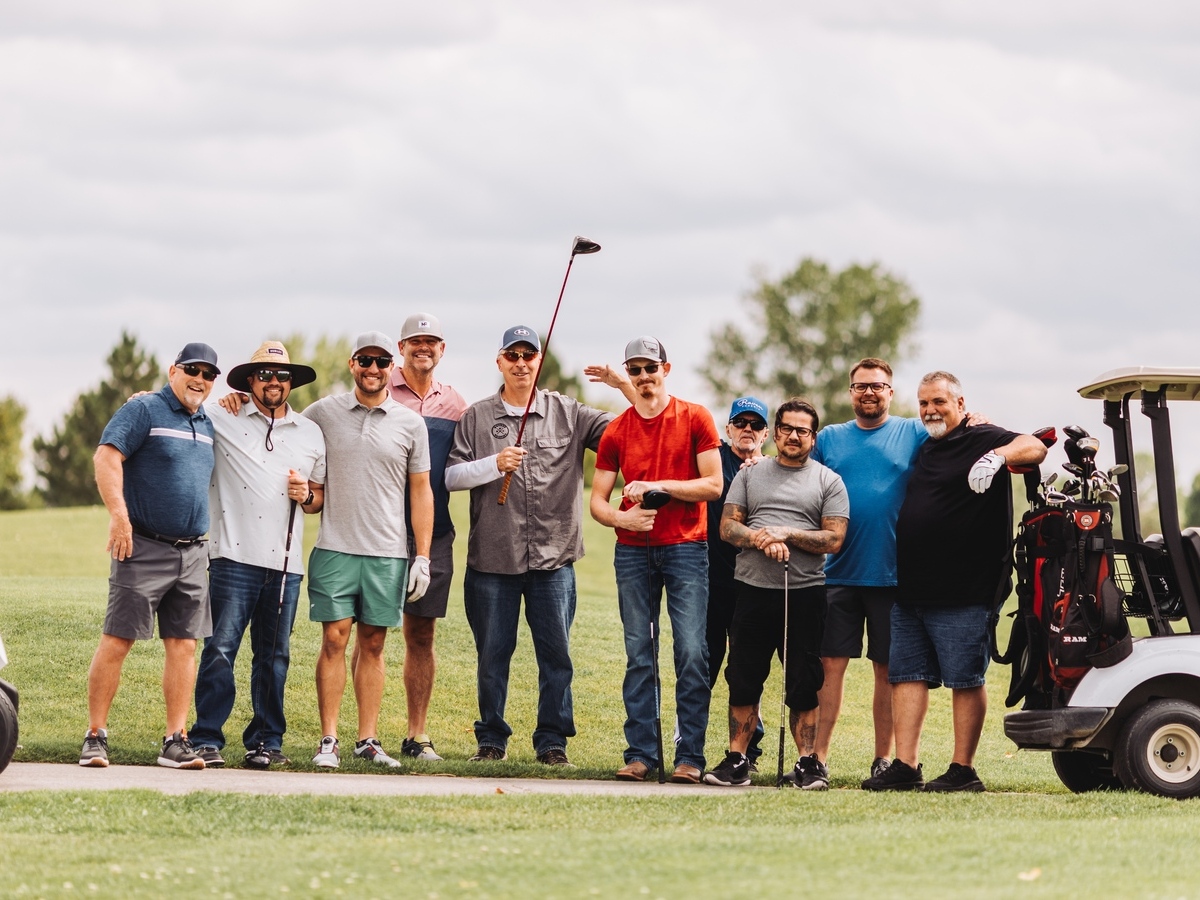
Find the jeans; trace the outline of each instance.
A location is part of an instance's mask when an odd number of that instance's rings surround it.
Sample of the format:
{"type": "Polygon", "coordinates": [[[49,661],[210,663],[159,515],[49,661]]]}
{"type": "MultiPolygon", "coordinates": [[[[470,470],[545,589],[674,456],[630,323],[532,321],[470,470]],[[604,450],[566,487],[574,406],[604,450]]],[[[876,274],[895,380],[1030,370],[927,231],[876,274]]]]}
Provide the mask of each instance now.
{"type": "Polygon", "coordinates": [[[708,591],[708,561],[706,544],[700,541],[674,545],[638,547],[617,543],[614,561],[627,658],[623,695],[626,710],[625,735],[628,745],[624,755],[626,763],[639,761],[653,768],[658,766],[655,732],[656,704],[653,659],[659,648],[651,646],[650,626],[653,621],[657,637],[662,591],[666,590],[668,614],[671,622],[676,683],[676,713],[678,736],[674,763],[705,769],[704,749],[711,696],[706,635],[708,591]]]}
{"type": "Polygon", "coordinates": [[[246,628],[250,627],[252,658],[250,689],[253,715],[243,734],[243,745],[250,750],[261,744],[270,749],[281,749],[286,724],[283,704],[285,684],[290,660],[290,639],[303,575],[293,573],[287,574],[282,607],[279,602],[283,572],[215,557],[208,566],[214,634],[204,642],[195,688],[196,721],[188,735],[194,746],[225,747],[223,728],[231,713],[235,699],[234,665],[246,628]]]}
{"type": "Polygon", "coordinates": [[[536,728],[531,738],[535,752],[539,755],[553,749],[566,750],[567,739],[575,735],[571,685],[574,670],[569,653],[569,634],[576,610],[576,580],[572,564],[553,570],[535,570],[516,575],[484,573],[467,567],[464,584],[465,611],[477,648],[477,690],[480,717],[474,727],[478,746],[505,749],[512,730],[504,719],[511,659],[516,647],[522,595],[525,600],[525,616],[531,633],[539,674],[539,692],[536,728]]]}

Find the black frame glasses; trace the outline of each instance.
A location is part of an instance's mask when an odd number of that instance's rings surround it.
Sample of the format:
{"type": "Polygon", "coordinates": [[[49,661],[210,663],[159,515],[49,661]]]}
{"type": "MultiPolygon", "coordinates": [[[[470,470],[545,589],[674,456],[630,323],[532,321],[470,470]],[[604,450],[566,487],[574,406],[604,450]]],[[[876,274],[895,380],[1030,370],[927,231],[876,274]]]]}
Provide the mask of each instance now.
{"type": "Polygon", "coordinates": [[[531,361],[539,355],[539,351],[529,350],[525,351],[509,350],[502,351],[500,355],[504,357],[507,361],[514,363],[520,360],[527,362],[531,361]]]}
{"type": "Polygon", "coordinates": [[[254,373],[257,380],[263,383],[268,383],[273,379],[277,380],[281,384],[287,384],[291,382],[292,378],[292,374],[290,370],[282,369],[259,369],[254,373]]]}
{"type": "Polygon", "coordinates": [[[660,363],[652,363],[644,366],[634,366],[626,365],[626,370],[629,375],[635,377],[639,376],[643,371],[648,374],[654,374],[658,372],[660,367],[660,363]]]}
{"type": "Polygon", "coordinates": [[[395,358],[390,355],[378,355],[380,356],[362,354],[353,357],[358,366],[364,369],[369,369],[373,364],[377,365],[379,369],[383,370],[391,366],[395,358]]]}
{"type": "Polygon", "coordinates": [[[201,367],[193,364],[185,364],[178,366],[184,373],[190,377],[201,375],[206,382],[214,382],[217,377],[217,373],[210,369],[201,367]]]}
{"type": "Polygon", "coordinates": [[[856,382],[850,384],[850,392],[857,394],[862,394],[870,390],[875,393],[879,394],[892,387],[890,384],[882,382],[872,382],[870,383],[856,382]]]}
{"type": "Polygon", "coordinates": [[[777,431],[786,437],[794,433],[803,438],[814,434],[813,429],[803,426],[796,426],[780,423],[775,426],[777,431]]]}
{"type": "Polygon", "coordinates": [[[749,428],[756,433],[767,429],[767,423],[759,419],[735,418],[737,419],[730,420],[729,424],[740,431],[749,428]]]}

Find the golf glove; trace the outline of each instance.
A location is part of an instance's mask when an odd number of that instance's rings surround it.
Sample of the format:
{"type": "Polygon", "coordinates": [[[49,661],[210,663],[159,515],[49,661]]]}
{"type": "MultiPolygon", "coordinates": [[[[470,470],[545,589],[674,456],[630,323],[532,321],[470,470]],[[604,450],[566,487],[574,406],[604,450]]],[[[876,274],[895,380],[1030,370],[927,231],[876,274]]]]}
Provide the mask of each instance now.
{"type": "Polygon", "coordinates": [[[968,482],[971,489],[977,493],[984,493],[990,487],[996,473],[1000,471],[1006,464],[1005,456],[990,451],[978,459],[972,467],[968,475],[968,482]]]}
{"type": "Polygon", "coordinates": [[[430,560],[423,556],[417,556],[412,559],[410,567],[407,587],[408,591],[406,598],[407,602],[415,602],[421,599],[429,588],[430,582],[430,560]]]}

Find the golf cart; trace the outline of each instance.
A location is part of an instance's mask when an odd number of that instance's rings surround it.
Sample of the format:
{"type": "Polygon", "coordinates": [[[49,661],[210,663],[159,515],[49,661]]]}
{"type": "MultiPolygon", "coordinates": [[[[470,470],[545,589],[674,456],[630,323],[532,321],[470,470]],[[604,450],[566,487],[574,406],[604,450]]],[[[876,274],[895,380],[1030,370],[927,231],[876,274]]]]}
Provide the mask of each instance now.
{"type": "Polygon", "coordinates": [[[1066,698],[1047,708],[1027,708],[1005,715],[1004,732],[1022,749],[1051,751],[1057,776],[1074,792],[1125,787],[1175,799],[1200,796],[1200,529],[1180,530],[1168,401],[1200,400],[1200,368],[1131,367],[1111,370],[1078,391],[1083,398],[1103,400],[1103,420],[1112,433],[1121,537],[1112,541],[1113,579],[1121,592],[1120,607],[1125,619],[1144,618],[1150,636],[1133,639],[1130,653],[1114,664],[1088,669],[1066,698]],[[1141,413],[1150,420],[1162,534],[1142,537],[1131,429],[1130,399],[1140,399],[1141,413]]]}
{"type": "MultiPolygon", "coordinates": [[[[16,689],[6,681],[0,679],[0,773],[4,770],[11,760],[16,748],[18,739],[17,711],[18,707],[18,694],[16,689]]],[[[2,640],[0,640],[0,670],[7,664],[7,657],[2,640]]]]}

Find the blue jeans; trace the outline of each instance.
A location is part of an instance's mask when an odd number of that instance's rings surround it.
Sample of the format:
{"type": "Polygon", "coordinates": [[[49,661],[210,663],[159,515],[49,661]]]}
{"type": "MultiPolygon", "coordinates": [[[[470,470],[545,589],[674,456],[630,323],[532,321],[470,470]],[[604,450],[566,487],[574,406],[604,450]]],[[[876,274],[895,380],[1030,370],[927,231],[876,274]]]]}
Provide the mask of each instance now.
{"type": "Polygon", "coordinates": [[[654,769],[658,764],[655,733],[656,702],[652,655],[659,649],[651,646],[650,625],[653,621],[657,634],[662,592],[666,589],[667,611],[672,625],[676,691],[677,743],[674,763],[706,768],[704,750],[711,694],[706,634],[708,591],[708,567],[707,546],[703,541],[663,546],[638,547],[617,543],[614,561],[627,658],[623,695],[626,710],[625,735],[628,745],[624,755],[626,763],[640,761],[654,769]]]}
{"type": "Polygon", "coordinates": [[[572,564],[553,570],[537,570],[515,575],[485,573],[467,567],[464,584],[465,613],[474,636],[477,652],[477,687],[480,718],[474,726],[478,746],[505,749],[512,730],[504,719],[511,659],[516,647],[521,600],[524,595],[526,620],[530,628],[539,674],[538,722],[531,739],[535,752],[540,755],[552,749],[566,750],[567,739],[575,735],[572,692],[573,667],[569,653],[569,634],[576,610],[576,580],[572,564]]]}
{"type": "Polygon", "coordinates": [[[214,745],[219,749],[225,747],[224,726],[231,713],[235,699],[234,665],[246,628],[250,628],[252,654],[251,697],[253,715],[243,734],[243,745],[250,750],[263,743],[268,749],[280,749],[286,726],[283,702],[285,685],[290,659],[290,639],[303,575],[287,574],[282,607],[279,601],[283,572],[215,557],[209,564],[210,593],[214,634],[205,640],[195,686],[196,721],[188,735],[194,746],[214,745]]]}

